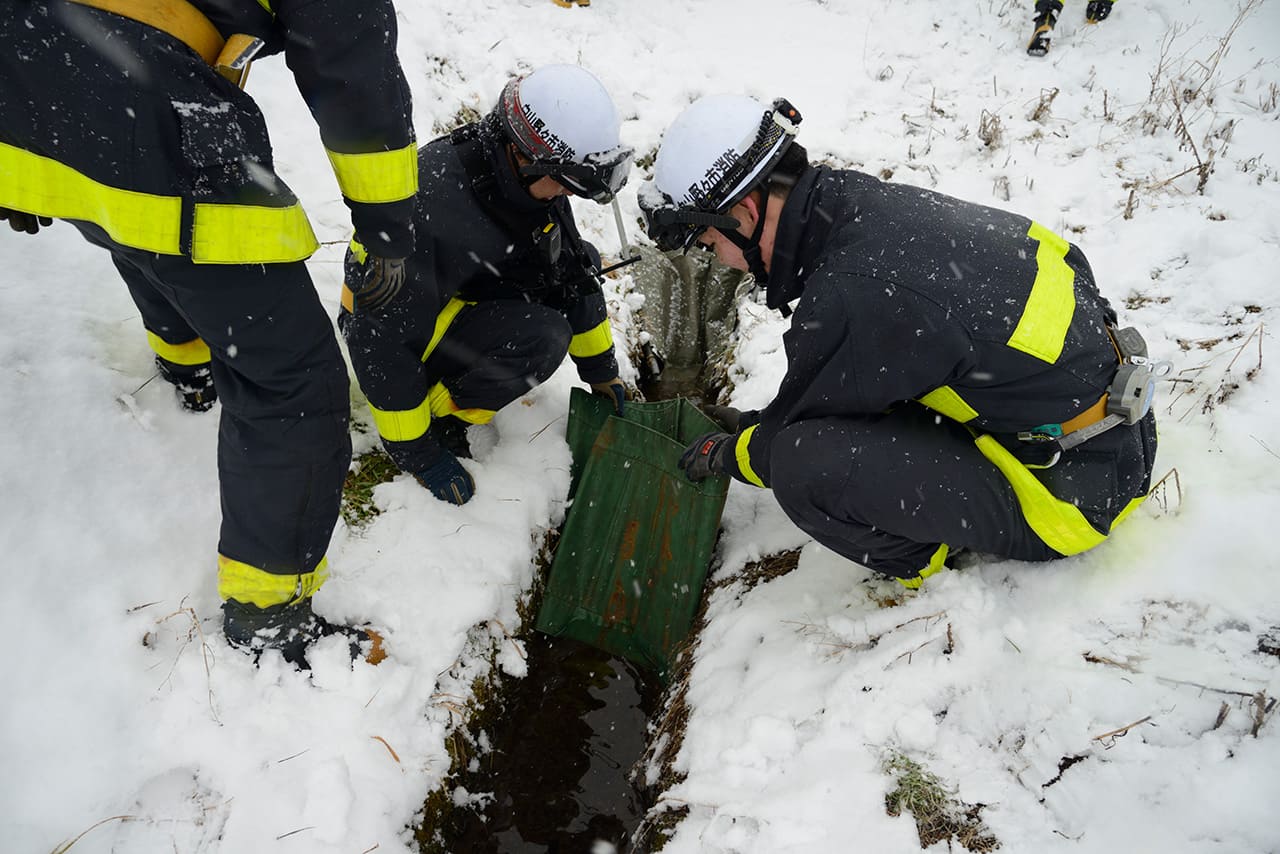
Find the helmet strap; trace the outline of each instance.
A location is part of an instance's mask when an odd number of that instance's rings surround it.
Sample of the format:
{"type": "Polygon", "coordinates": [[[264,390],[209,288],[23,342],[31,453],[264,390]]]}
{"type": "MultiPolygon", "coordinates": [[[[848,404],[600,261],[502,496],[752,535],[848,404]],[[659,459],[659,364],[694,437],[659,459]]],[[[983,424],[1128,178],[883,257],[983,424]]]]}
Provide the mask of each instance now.
{"type": "Polygon", "coordinates": [[[759,285],[768,285],[768,274],[763,261],[760,243],[763,232],[769,197],[768,189],[764,188],[761,195],[761,202],[758,208],[758,217],[752,233],[748,238],[739,232],[731,229],[717,228],[726,238],[741,250],[751,272],[759,285]]]}

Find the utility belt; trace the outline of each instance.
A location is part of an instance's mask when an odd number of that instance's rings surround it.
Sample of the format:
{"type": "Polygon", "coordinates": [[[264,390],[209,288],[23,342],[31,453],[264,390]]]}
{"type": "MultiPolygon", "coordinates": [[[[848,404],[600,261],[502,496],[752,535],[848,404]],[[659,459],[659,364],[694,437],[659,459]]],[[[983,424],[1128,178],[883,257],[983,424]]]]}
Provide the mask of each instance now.
{"type": "Polygon", "coordinates": [[[68,0],[73,3],[109,12],[144,24],[166,33],[184,43],[226,79],[243,89],[246,82],[251,62],[264,45],[263,40],[246,34],[235,34],[224,40],[214,24],[196,7],[185,0],[74,0],[68,0]]]}
{"type": "Polygon", "coordinates": [[[1135,327],[1118,329],[1109,323],[1105,326],[1118,356],[1118,367],[1109,387],[1096,403],[1070,420],[1057,424],[1045,424],[1016,434],[1017,441],[1044,454],[1044,460],[1028,465],[1035,468],[1048,468],[1057,463],[1063,453],[1117,426],[1137,424],[1151,409],[1156,381],[1170,372],[1172,365],[1168,361],[1154,362],[1149,358],[1146,342],[1135,327]]]}

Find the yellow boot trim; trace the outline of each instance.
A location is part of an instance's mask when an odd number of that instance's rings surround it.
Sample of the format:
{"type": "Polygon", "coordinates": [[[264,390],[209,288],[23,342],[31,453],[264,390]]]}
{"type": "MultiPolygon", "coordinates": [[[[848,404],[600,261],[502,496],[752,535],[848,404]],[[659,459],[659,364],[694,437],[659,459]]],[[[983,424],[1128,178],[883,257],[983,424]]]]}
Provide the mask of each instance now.
{"type": "Polygon", "coordinates": [[[1056,497],[1020,462],[992,436],[984,435],[976,438],[976,445],[986,458],[999,468],[1013,488],[1024,517],[1031,528],[1048,546],[1063,555],[1074,555],[1095,547],[1106,539],[1106,535],[1098,532],[1075,506],[1056,497]]]}
{"type": "Polygon", "coordinates": [[[146,333],[149,344],[156,354],[167,361],[179,365],[190,366],[208,364],[211,360],[211,353],[206,343],[200,337],[181,344],[171,344],[148,330],[146,333]]]}
{"type": "Polygon", "coordinates": [[[920,570],[917,576],[913,578],[896,578],[900,584],[909,589],[919,589],[925,579],[945,569],[945,561],[949,553],[949,546],[945,543],[940,545],[931,557],[927,566],[920,570]]]}
{"type": "Polygon", "coordinates": [[[218,554],[218,592],[223,600],[232,599],[261,608],[299,601],[311,597],[328,578],[327,556],[311,572],[297,574],[275,574],[218,554]]]}

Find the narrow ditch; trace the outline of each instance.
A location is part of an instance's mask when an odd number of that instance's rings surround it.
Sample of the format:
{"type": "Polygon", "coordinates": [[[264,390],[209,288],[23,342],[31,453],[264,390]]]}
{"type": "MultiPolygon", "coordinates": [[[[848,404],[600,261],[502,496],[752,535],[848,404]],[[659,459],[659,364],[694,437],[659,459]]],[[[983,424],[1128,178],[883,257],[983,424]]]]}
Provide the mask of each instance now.
{"type": "MultiPolygon", "coordinates": [[[[425,854],[643,854],[649,833],[638,833],[652,797],[633,774],[650,749],[651,723],[663,717],[663,686],[655,675],[588,645],[531,631],[531,616],[522,636],[527,656],[527,675],[479,686],[473,715],[454,740],[454,767],[443,789],[428,800],[418,837],[425,854]]],[[[647,347],[635,362],[641,365],[640,391],[648,401],[684,396],[701,406],[723,374],[708,367],[708,326],[715,332],[730,322],[723,311],[716,317],[704,316],[696,330],[685,329],[699,344],[694,357],[663,365],[647,347]]],[[[669,307],[674,293],[701,294],[710,286],[724,283],[708,276],[709,261],[690,271],[687,264],[665,265],[662,281],[652,280],[646,299],[669,307]]],[[[675,311],[663,311],[658,338],[669,342],[680,336],[675,311]]],[[[538,576],[545,578],[551,557],[544,555],[538,576]]],[[[536,614],[541,591],[533,595],[530,612],[536,614]]],[[[710,337],[721,345],[725,336],[721,332],[710,337]]]]}

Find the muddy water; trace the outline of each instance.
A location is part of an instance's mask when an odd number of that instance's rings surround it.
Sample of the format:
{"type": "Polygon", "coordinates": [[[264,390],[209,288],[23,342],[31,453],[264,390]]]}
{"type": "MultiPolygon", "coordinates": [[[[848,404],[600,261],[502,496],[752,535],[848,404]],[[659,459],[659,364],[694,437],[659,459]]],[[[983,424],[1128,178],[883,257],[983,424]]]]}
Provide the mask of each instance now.
{"type": "Polygon", "coordinates": [[[625,853],[627,838],[640,822],[645,806],[627,776],[643,752],[647,720],[656,710],[660,692],[656,680],[624,661],[577,642],[536,633],[527,641],[529,675],[511,684],[498,732],[489,732],[492,750],[480,759],[480,769],[459,781],[471,792],[492,792],[494,798],[482,812],[462,811],[461,829],[449,847],[459,854],[579,854],[612,850],[597,843],[608,843],[625,853]]]}

